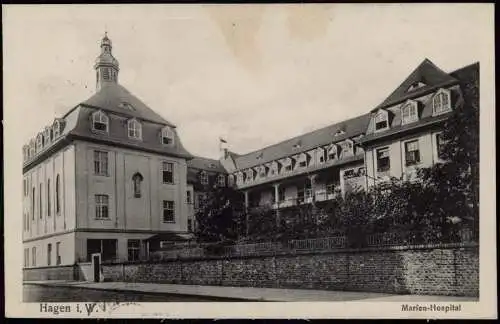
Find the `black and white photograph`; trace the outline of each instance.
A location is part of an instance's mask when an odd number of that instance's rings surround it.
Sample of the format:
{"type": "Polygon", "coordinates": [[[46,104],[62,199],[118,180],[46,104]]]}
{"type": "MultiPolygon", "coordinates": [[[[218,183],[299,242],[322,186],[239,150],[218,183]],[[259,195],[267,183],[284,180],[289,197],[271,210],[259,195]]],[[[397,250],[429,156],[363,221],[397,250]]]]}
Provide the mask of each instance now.
{"type": "Polygon", "coordinates": [[[228,4],[2,5],[3,18],[5,262],[6,314],[12,317],[86,318],[91,317],[191,317],[378,318],[496,318],[496,214],[494,118],[494,32],[492,4],[228,4]]]}

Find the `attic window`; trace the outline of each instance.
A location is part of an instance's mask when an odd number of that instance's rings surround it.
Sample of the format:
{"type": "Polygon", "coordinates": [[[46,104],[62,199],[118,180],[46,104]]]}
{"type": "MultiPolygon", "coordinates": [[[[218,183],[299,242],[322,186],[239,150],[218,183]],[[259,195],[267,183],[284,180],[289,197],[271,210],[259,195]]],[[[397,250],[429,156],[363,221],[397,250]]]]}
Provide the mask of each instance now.
{"type": "Polygon", "coordinates": [[[384,111],[380,111],[375,117],[375,131],[383,130],[387,128],[388,128],[388,117],[386,112],[384,111]]]}
{"type": "Polygon", "coordinates": [[[130,104],[126,102],[122,102],[119,106],[119,107],[127,109],[131,111],[135,111],[135,108],[130,104]]]}
{"type": "Polygon", "coordinates": [[[334,136],[339,136],[345,134],[345,131],[341,130],[337,130],[334,134],[334,136]]]}
{"type": "Polygon", "coordinates": [[[444,113],[445,113],[451,110],[450,98],[450,94],[449,90],[440,89],[433,98],[432,100],[433,110],[433,116],[438,115],[444,113]]]}
{"type": "Polygon", "coordinates": [[[416,102],[410,101],[409,101],[402,106],[401,110],[402,120],[402,125],[417,121],[418,119],[418,112],[416,102]]]}
{"type": "Polygon", "coordinates": [[[212,169],[216,168],[216,165],[213,163],[209,163],[208,167],[212,169]]]}
{"type": "Polygon", "coordinates": [[[300,141],[295,144],[293,146],[294,149],[299,149],[301,146],[301,142],[300,141]]]}
{"type": "Polygon", "coordinates": [[[60,121],[58,120],[56,120],[53,125],[53,137],[56,138],[60,135],[61,127],[60,121]]]}
{"type": "Polygon", "coordinates": [[[161,140],[162,144],[167,145],[173,145],[174,141],[174,133],[172,129],[169,127],[167,126],[163,128],[161,132],[161,140]]]}
{"type": "Polygon", "coordinates": [[[417,81],[410,85],[410,86],[407,91],[408,92],[413,91],[420,88],[425,86],[426,84],[420,81],[417,81]]]}
{"type": "Polygon", "coordinates": [[[99,131],[102,132],[108,132],[109,120],[109,118],[101,111],[96,111],[92,116],[92,124],[93,130],[99,131]]]}
{"type": "Polygon", "coordinates": [[[142,139],[142,126],[140,122],[135,119],[131,119],[133,120],[128,121],[128,136],[129,138],[138,139],[142,139]]]}

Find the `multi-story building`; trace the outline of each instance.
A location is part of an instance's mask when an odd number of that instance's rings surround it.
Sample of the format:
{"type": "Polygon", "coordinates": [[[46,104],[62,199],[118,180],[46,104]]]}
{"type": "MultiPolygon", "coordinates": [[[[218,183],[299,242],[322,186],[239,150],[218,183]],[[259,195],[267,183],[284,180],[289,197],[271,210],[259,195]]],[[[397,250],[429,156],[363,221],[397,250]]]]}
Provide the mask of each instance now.
{"type": "Polygon", "coordinates": [[[276,210],[281,217],[286,217],[286,211],[289,207],[319,203],[334,198],[337,193],[342,195],[354,189],[364,189],[393,177],[404,180],[410,180],[415,177],[417,167],[426,167],[441,161],[440,148],[444,142],[440,136],[444,122],[455,108],[464,103],[464,94],[461,85],[479,77],[479,62],[449,73],[444,72],[426,58],[383,102],[366,114],[242,155],[225,150],[221,154],[221,163],[229,173],[228,180],[245,193],[245,203],[248,208],[266,205],[276,210]]]}
{"type": "Polygon", "coordinates": [[[39,133],[23,147],[23,231],[24,267],[31,268],[71,265],[89,260],[91,255],[99,253],[103,259],[136,260],[162,245],[162,241],[185,240],[196,228],[195,213],[204,206],[207,193],[215,187],[231,185],[244,193],[246,207],[267,206],[276,211],[277,219],[289,217],[296,209],[290,207],[316,205],[357,189],[365,189],[391,177],[411,179],[416,167],[428,166],[440,161],[441,132],[444,122],[455,108],[464,103],[463,84],[479,76],[479,62],[447,74],[426,59],[383,102],[367,113],[246,154],[237,154],[221,147],[221,159],[215,160],[193,156],[183,146],[174,125],[160,116],[118,83],[119,64],[112,54],[112,43],[106,35],[101,42],[101,52],[94,65],[96,72],[96,94],[78,104],[39,133]]]}
{"type": "Polygon", "coordinates": [[[148,251],[149,239],[160,234],[184,234],[188,232],[187,161],[193,157],[183,146],[174,125],[156,113],[118,83],[119,64],[112,54],[112,43],[106,35],[101,42],[101,52],[95,63],[97,90],[94,95],[74,107],[47,127],[23,147],[24,218],[23,219],[24,267],[40,267],[68,265],[87,260],[95,253],[100,253],[103,260],[116,259],[135,260],[148,251]]]}

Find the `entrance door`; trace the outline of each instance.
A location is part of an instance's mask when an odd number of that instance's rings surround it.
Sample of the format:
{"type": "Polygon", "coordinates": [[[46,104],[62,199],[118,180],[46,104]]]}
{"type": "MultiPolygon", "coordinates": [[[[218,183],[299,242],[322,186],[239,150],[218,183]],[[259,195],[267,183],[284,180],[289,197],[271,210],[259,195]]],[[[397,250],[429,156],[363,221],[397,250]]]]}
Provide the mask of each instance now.
{"type": "Polygon", "coordinates": [[[93,254],[92,256],[93,274],[93,281],[95,282],[99,282],[100,280],[100,254],[93,254]]]}

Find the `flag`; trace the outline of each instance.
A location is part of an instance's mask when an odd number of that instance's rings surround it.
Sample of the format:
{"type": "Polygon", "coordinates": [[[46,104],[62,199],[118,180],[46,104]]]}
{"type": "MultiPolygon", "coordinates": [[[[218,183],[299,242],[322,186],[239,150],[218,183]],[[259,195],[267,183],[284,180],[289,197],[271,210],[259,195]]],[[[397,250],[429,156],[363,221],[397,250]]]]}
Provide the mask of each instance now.
{"type": "Polygon", "coordinates": [[[227,141],[220,137],[221,138],[219,138],[221,143],[227,143],[227,141]]]}

